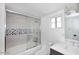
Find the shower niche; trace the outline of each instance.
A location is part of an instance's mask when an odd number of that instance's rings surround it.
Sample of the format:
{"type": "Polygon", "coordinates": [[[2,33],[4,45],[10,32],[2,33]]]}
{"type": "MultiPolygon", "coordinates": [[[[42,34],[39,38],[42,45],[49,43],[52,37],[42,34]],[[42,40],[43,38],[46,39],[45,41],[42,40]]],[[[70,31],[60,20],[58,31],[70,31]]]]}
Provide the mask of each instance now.
{"type": "Polygon", "coordinates": [[[41,38],[40,23],[40,19],[35,18],[27,16],[22,15],[20,14],[7,11],[6,12],[6,34],[5,41],[6,45],[5,43],[5,48],[6,54],[15,54],[25,51],[29,49],[31,49],[41,44],[41,38]]]}

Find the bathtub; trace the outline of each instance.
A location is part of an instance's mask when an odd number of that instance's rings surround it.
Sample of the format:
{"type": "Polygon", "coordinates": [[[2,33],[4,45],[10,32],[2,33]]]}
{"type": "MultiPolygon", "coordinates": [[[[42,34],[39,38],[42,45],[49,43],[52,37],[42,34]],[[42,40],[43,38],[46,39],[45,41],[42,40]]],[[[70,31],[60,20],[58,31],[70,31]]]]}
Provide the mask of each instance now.
{"type": "Polygon", "coordinates": [[[35,47],[30,49],[26,49],[26,44],[20,44],[22,45],[15,46],[11,48],[8,48],[6,51],[6,55],[34,55],[37,51],[41,49],[41,45],[39,45],[35,47]]]}
{"type": "Polygon", "coordinates": [[[41,45],[39,45],[35,47],[27,50],[28,51],[21,52],[17,54],[19,55],[36,55],[36,54],[40,49],[41,51],[42,46],[41,48],[41,45]]]}

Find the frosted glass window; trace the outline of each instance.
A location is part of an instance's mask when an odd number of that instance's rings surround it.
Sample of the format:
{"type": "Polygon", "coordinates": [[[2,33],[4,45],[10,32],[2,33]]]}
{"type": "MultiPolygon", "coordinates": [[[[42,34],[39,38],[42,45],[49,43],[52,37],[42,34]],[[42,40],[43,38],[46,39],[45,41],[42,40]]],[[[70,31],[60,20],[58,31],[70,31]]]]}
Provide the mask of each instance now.
{"type": "Polygon", "coordinates": [[[61,28],[61,17],[57,17],[57,28],[61,28]]]}
{"type": "Polygon", "coordinates": [[[51,28],[55,28],[55,18],[52,18],[51,21],[51,28]]]}

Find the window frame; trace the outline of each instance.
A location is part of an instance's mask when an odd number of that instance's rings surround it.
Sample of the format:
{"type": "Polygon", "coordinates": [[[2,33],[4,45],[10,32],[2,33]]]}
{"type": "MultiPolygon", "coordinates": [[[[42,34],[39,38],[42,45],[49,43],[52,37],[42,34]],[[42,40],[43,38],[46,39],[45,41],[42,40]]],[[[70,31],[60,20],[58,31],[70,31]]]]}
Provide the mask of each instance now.
{"type": "Polygon", "coordinates": [[[50,18],[51,22],[51,28],[54,29],[61,29],[62,28],[62,16],[56,16],[56,17],[52,17],[50,18]],[[61,17],[61,27],[57,27],[57,17],[60,17],[61,17]],[[55,28],[52,28],[52,18],[55,18],[55,28]]]}

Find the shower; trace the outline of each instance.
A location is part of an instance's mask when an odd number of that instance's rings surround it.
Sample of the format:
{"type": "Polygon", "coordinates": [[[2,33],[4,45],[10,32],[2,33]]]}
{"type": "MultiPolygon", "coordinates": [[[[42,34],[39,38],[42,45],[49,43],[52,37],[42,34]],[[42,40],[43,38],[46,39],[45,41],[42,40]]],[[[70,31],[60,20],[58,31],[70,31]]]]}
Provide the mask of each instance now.
{"type": "Polygon", "coordinates": [[[5,47],[6,54],[16,54],[27,50],[33,48],[37,46],[41,43],[41,38],[40,23],[40,19],[35,18],[27,16],[26,16],[16,13],[8,11],[6,11],[6,35],[5,42],[6,40],[5,44],[6,42],[5,47]]]}

